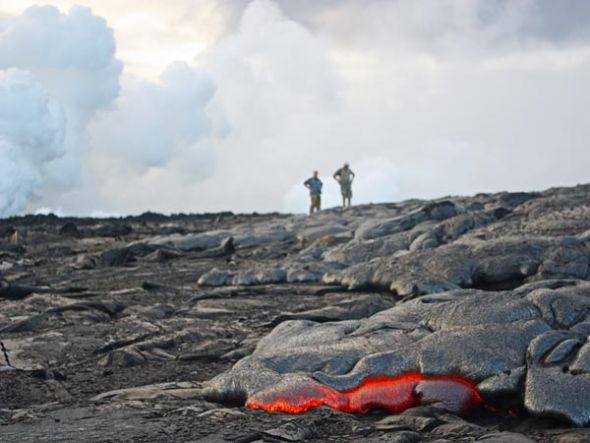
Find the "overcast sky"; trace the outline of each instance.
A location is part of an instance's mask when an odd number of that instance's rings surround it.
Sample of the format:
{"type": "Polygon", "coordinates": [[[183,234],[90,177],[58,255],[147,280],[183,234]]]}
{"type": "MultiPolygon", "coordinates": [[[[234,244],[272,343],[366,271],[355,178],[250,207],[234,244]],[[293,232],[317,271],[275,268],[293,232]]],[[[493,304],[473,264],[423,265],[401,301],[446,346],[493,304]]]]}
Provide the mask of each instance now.
{"type": "Polygon", "coordinates": [[[261,0],[53,0],[43,3],[26,0],[2,0],[0,7],[0,216],[47,210],[67,215],[137,214],[147,210],[164,212],[245,211],[307,211],[308,195],[302,183],[317,168],[325,183],[324,206],[339,202],[337,185],[329,176],[347,160],[356,174],[353,204],[504,190],[531,190],[589,182],[590,158],[590,0],[261,0]]]}

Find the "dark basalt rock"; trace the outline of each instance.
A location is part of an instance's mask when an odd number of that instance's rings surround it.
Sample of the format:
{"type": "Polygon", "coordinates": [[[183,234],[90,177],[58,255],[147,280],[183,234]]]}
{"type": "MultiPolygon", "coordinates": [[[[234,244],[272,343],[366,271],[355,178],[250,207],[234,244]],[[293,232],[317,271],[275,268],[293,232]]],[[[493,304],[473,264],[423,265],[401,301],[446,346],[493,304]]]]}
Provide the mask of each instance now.
{"type": "Polygon", "coordinates": [[[133,228],[129,224],[113,223],[109,223],[98,227],[93,230],[91,234],[102,237],[108,237],[119,238],[130,234],[133,232],[133,228]]]}
{"type": "Polygon", "coordinates": [[[71,236],[79,236],[80,232],[76,224],[73,221],[69,221],[59,227],[58,232],[60,235],[71,236]]]}
{"type": "Polygon", "coordinates": [[[0,287],[0,298],[11,300],[19,300],[24,298],[39,290],[35,287],[28,287],[16,285],[8,285],[6,286],[0,287]]]}
{"type": "Polygon", "coordinates": [[[100,254],[97,261],[100,266],[106,266],[110,267],[119,266],[123,266],[133,262],[137,259],[135,255],[130,248],[122,248],[120,249],[114,249],[108,250],[100,254]]]}
{"type": "Polygon", "coordinates": [[[17,230],[15,226],[10,225],[8,226],[0,226],[0,238],[4,239],[8,239],[14,236],[17,232],[17,230]]]}
{"type": "Polygon", "coordinates": [[[466,239],[441,246],[433,251],[417,251],[413,253],[391,258],[377,258],[366,263],[358,264],[337,273],[325,275],[324,281],[328,283],[341,283],[352,289],[367,287],[378,287],[390,290],[402,296],[409,296],[443,291],[460,287],[473,287],[515,281],[523,283],[527,280],[558,278],[585,278],[588,272],[588,259],[583,244],[574,238],[510,238],[484,241],[476,238],[466,239]]]}
{"type": "Polygon", "coordinates": [[[254,353],[236,364],[233,369],[210,382],[208,395],[218,399],[249,397],[295,372],[340,391],[352,389],[368,377],[391,376],[412,372],[428,374],[459,374],[478,382],[487,399],[499,401],[509,395],[520,395],[525,377],[524,394],[520,401],[531,413],[558,415],[580,425],[590,425],[590,398],[574,394],[575,389],[590,389],[587,362],[587,348],[578,346],[586,337],[563,328],[572,326],[590,315],[590,283],[581,282],[559,289],[534,289],[516,294],[510,290],[491,295],[488,291],[458,290],[435,295],[426,295],[378,313],[366,319],[327,323],[320,323],[307,320],[284,321],[272,333],[260,341],[254,353]],[[556,312],[566,307],[586,315],[571,321],[556,321],[556,312]],[[573,361],[569,369],[578,368],[577,372],[564,371],[563,367],[546,367],[566,363],[568,358],[573,361]]]}
{"type": "Polygon", "coordinates": [[[317,309],[294,313],[282,313],[270,322],[273,327],[287,320],[311,320],[317,322],[321,322],[349,320],[365,318],[393,306],[393,301],[388,301],[382,298],[363,296],[352,299],[345,300],[335,305],[317,309]]]}
{"type": "Polygon", "coordinates": [[[165,262],[171,260],[177,259],[182,257],[182,253],[176,250],[167,248],[159,248],[152,252],[146,256],[146,260],[157,262],[165,262]]]}
{"type": "Polygon", "coordinates": [[[329,209],[309,216],[269,214],[147,215],[114,219],[64,219],[54,216],[15,217],[0,224],[16,228],[19,242],[0,238],[0,339],[0,419],[3,442],[75,441],[82,427],[87,441],[257,441],[432,441],[573,443],[587,441],[590,427],[590,247],[590,185],[531,193],[504,193],[354,206],[345,210],[329,209]],[[303,415],[270,414],[244,405],[291,412],[311,408],[303,415]],[[483,401],[487,406],[462,420],[455,415],[467,413],[483,401]],[[353,414],[312,407],[320,404],[353,414]]]}
{"type": "Polygon", "coordinates": [[[482,436],[477,442],[488,443],[534,443],[534,441],[520,434],[508,432],[500,432],[482,436]]]}
{"type": "Polygon", "coordinates": [[[9,241],[0,239],[0,252],[10,253],[12,254],[23,255],[26,251],[26,247],[20,244],[17,244],[12,241],[9,241]]]}

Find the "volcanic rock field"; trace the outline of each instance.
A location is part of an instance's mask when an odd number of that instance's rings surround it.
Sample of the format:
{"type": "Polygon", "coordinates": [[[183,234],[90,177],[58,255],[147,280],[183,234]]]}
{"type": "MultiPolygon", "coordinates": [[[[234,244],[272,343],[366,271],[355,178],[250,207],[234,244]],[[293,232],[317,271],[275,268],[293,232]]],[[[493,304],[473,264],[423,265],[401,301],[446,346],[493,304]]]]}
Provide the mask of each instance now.
{"type": "Polygon", "coordinates": [[[167,216],[151,213],[121,219],[60,218],[52,215],[23,216],[0,220],[0,442],[389,442],[590,443],[590,184],[538,192],[501,193],[327,209],[311,216],[275,214],[211,214],[167,216]]]}

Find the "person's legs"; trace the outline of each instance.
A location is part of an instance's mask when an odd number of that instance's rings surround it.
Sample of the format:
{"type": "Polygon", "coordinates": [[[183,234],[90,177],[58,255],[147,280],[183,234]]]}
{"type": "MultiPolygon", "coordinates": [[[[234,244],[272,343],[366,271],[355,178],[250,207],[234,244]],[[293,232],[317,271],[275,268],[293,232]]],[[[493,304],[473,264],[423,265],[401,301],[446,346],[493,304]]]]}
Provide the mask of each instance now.
{"type": "Polygon", "coordinates": [[[311,198],[310,215],[314,212],[316,212],[320,210],[321,206],[321,196],[319,195],[312,195],[311,198]]]}
{"type": "Polygon", "coordinates": [[[342,204],[343,208],[348,207],[346,206],[350,207],[351,203],[351,198],[352,194],[351,193],[351,189],[349,184],[347,184],[341,186],[342,200],[342,204]]]}

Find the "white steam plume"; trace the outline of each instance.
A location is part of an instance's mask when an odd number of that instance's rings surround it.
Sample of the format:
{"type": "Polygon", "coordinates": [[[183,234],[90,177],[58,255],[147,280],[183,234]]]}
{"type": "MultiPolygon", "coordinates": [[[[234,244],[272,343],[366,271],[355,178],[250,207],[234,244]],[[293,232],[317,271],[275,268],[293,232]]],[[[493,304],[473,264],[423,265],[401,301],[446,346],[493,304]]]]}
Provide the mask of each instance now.
{"type": "MultiPolygon", "coordinates": [[[[107,107],[119,93],[119,77],[123,66],[115,57],[115,43],[112,31],[104,19],[93,15],[89,7],[73,6],[67,15],[52,6],[32,6],[18,16],[0,20],[0,69],[17,68],[29,72],[53,100],[59,103],[65,114],[64,139],[60,154],[52,156],[48,163],[44,163],[42,170],[35,170],[37,192],[41,190],[46,203],[50,205],[61,200],[63,193],[81,185],[84,174],[86,125],[98,109],[107,107]]],[[[4,197],[8,200],[14,198],[20,201],[7,202],[7,207],[22,208],[23,196],[34,194],[23,190],[20,194],[4,197]]],[[[30,149],[15,142],[19,150],[30,149]]],[[[31,177],[30,171],[24,169],[22,175],[31,177]]],[[[21,103],[25,108],[34,104],[21,103]]],[[[1,129],[0,137],[7,136],[1,129]]],[[[13,166],[18,163],[13,159],[13,166]]]]}
{"type": "Polygon", "coordinates": [[[49,98],[31,73],[21,70],[9,69],[0,71],[0,217],[12,215],[25,207],[28,199],[34,196],[39,191],[45,169],[48,163],[64,155],[64,120],[62,111],[58,104],[49,98]]]}
{"type": "Polygon", "coordinates": [[[115,58],[115,42],[112,29],[108,27],[105,19],[94,15],[90,9],[82,6],[73,6],[67,15],[52,6],[33,6],[24,11],[22,15],[0,22],[0,68],[17,67],[33,72],[47,90],[69,110],[74,112],[78,120],[89,117],[98,109],[108,106],[119,93],[119,76],[122,70],[122,63],[115,58]]]}
{"type": "Polygon", "coordinates": [[[214,92],[214,84],[206,72],[192,68],[186,63],[176,62],[167,67],[157,82],[130,80],[125,84],[120,98],[116,102],[113,110],[100,114],[90,129],[91,143],[98,153],[108,154],[108,158],[115,159],[119,162],[123,160],[127,172],[145,173],[149,168],[166,166],[171,160],[191,159],[192,171],[196,179],[205,177],[212,172],[212,152],[198,144],[200,140],[209,136],[212,130],[210,119],[207,112],[207,106],[214,92]]]}

